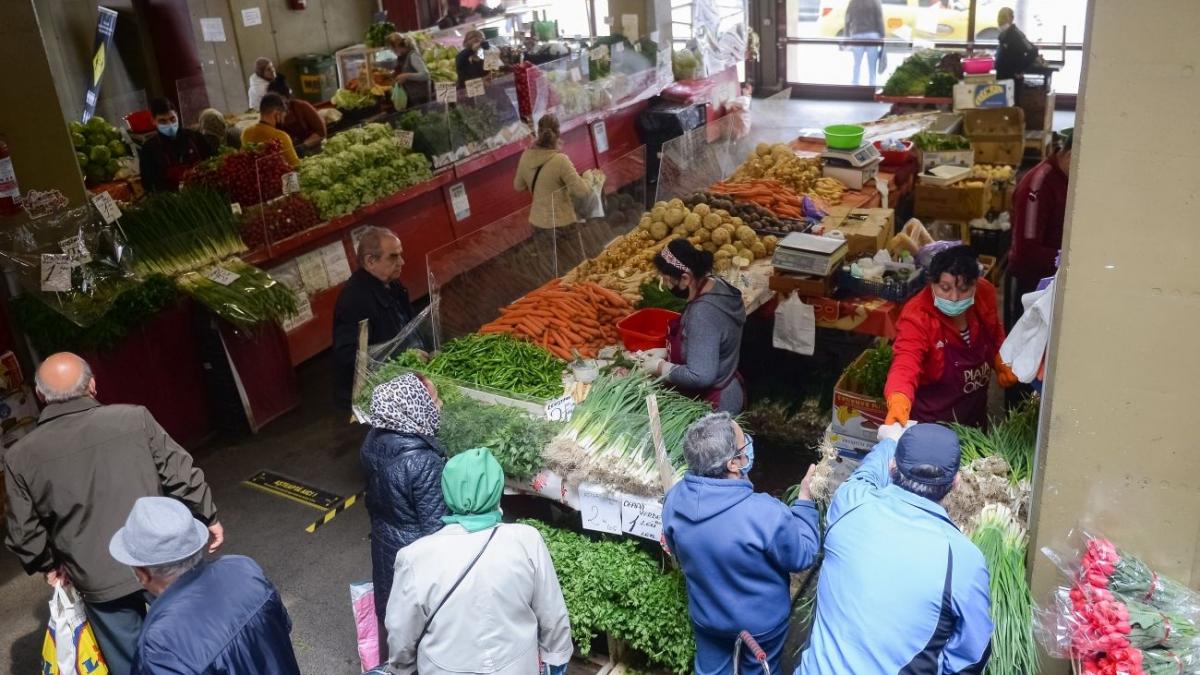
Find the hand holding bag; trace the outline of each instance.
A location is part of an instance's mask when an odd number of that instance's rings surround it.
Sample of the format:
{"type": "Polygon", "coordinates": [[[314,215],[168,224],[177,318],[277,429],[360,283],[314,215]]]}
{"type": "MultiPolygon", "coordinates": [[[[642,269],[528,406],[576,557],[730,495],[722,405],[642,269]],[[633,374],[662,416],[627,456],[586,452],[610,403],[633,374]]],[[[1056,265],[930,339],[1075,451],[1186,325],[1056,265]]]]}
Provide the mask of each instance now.
{"type": "Polygon", "coordinates": [[[72,587],[54,586],[54,592],[50,602],[50,618],[42,649],[43,662],[41,672],[48,675],[108,675],[108,670],[97,641],[87,619],[82,601],[72,587]]]}

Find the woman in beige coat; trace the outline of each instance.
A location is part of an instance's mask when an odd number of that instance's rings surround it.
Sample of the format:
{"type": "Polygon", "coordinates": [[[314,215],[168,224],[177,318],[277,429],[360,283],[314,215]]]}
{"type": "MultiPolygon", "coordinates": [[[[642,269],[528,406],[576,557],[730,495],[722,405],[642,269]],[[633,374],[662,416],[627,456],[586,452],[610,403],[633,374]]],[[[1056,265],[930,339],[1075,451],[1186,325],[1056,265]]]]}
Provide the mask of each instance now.
{"type": "Polygon", "coordinates": [[[537,229],[562,228],[576,224],[579,219],[574,208],[572,198],[582,199],[591,195],[591,189],[578,173],[567,155],[560,150],[561,144],[559,122],[554,115],[545,115],[538,121],[538,132],[536,142],[521,155],[513,183],[515,190],[532,192],[532,203],[529,222],[537,229]]]}

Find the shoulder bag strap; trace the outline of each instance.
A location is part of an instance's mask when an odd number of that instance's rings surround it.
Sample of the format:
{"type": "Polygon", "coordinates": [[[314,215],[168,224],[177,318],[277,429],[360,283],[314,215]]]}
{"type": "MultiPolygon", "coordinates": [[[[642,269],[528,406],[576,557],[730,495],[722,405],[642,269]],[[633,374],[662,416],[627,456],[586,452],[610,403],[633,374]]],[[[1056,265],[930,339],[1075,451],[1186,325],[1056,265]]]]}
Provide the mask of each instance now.
{"type": "Polygon", "coordinates": [[[533,194],[535,190],[538,178],[543,168],[548,164],[550,160],[548,160],[537,167],[532,181],[529,188],[530,193],[533,194]]]}
{"type": "Polygon", "coordinates": [[[440,610],[479,560],[499,529],[499,525],[492,528],[492,531],[483,546],[462,573],[432,612],[425,623],[417,639],[414,647],[414,651],[419,650],[419,645],[428,631],[432,622],[440,610]]]}

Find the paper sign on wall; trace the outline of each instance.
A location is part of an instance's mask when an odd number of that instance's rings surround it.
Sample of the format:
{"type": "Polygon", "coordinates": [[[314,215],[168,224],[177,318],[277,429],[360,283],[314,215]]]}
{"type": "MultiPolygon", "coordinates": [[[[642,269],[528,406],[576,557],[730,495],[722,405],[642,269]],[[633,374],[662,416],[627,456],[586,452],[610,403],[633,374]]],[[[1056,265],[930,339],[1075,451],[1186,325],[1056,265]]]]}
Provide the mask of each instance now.
{"type": "Polygon", "coordinates": [[[659,542],[662,532],[662,506],[660,502],[654,499],[621,493],[622,531],[637,536],[659,542]]]}
{"type": "Polygon", "coordinates": [[[201,18],[200,21],[203,41],[208,42],[226,42],[226,35],[221,17],[211,17],[209,18],[201,18]]]}
{"type": "Polygon", "coordinates": [[[326,275],[330,286],[335,286],[349,279],[351,272],[344,245],[341,241],[337,241],[323,247],[318,251],[326,271],[326,275]]]}
{"type": "Polygon", "coordinates": [[[298,256],[296,260],[301,281],[308,292],[313,293],[330,287],[328,276],[319,251],[298,256]]]}
{"type": "Polygon", "coordinates": [[[262,17],[260,7],[252,7],[241,10],[241,14],[244,27],[250,27],[257,26],[262,24],[262,17]]]}
{"type": "Polygon", "coordinates": [[[471,216],[470,207],[465,185],[461,182],[450,186],[449,191],[456,220],[461,221],[471,216]]]}
{"type": "Polygon", "coordinates": [[[457,90],[455,82],[435,82],[436,98],[437,102],[446,103],[457,103],[457,90]]]}
{"type": "Polygon", "coordinates": [[[611,495],[602,487],[588,483],[582,483],[579,487],[580,510],[583,528],[618,535],[622,533],[622,505],[620,500],[611,495]]]}
{"type": "Polygon", "coordinates": [[[40,289],[45,292],[66,292],[72,289],[71,276],[72,266],[70,256],[66,254],[41,254],[40,289]]]}
{"type": "Polygon", "coordinates": [[[483,81],[481,78],[476,78],[465,81],[466,96],[473,97],[483,96],[485,92],[483,81]]]}
{"type": "Polygon", "coordinates": [[[297,308],[297,314],[284,319],[282,326],[285,332],[289,332],[313,319],[314,317],[311,304],[306,293],[293,291],[295,297],[297,308]]]}
{"type": "Polygon", "coordinates": [[[606,126],[604,121],[598,121],[592,125],[592,131],[597,153],[600,154],[606,153],[609,149],[609,144],[606,131],[606,126]]]}

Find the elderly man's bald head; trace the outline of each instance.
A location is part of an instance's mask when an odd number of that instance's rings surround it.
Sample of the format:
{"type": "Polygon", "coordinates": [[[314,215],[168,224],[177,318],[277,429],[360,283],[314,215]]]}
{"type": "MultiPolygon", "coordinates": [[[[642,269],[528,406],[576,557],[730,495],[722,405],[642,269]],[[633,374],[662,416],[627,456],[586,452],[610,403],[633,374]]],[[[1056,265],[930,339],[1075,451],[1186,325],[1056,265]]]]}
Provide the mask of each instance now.
{"type": "Polygon", "coordinates": [[[91,369],[87,362],[75,354],[67,352],[61,352],[52,355],[43,361],[36,373],[35,380],[37,393],[42,400],[48,403],[63,402],[95,394],[95,383],[91,369]]]}

